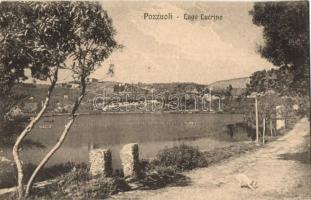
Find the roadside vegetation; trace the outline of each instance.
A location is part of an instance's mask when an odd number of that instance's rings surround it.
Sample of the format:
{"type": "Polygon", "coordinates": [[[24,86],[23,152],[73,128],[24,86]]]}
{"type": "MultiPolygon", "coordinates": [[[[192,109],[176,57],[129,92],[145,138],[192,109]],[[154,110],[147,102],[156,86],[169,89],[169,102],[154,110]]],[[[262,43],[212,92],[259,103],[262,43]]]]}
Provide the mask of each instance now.
{"type": "MultiPolygon", "coordinates": [[[[122,173],[115,173],[110,177],[98,176],[92,177],[89,172],[89,167],[85,164],[80,164],[68,163],[63,165],[59,165],[44,169],[42,176],[38,176],[38,181],[50,179],[58,180],[44,187],[35,188],[33,194],[28,198],[33,199],[55,199],[59,198],[72,199],[104,199],[111,195],[121,192],[138,189],[143,190],[156,189],[168,186],[181,185],[187,185],[191,183],[191,180],[183,174],[183,172],[207,166],[221,161],[232,156],[245,153],[257,147],[249,143],[237,143],[227,148],[220,148],[207,152],[201,152],[198,148],[183,144],[175,147],[165,149],[159,152],[154,159],[148,160],[141,160],[140,167],[142,172],[139,177],[132,179],[125,179],[122,173]]],[[[15,199],[17,194],[10,194],[7,198],[15,199]]],[[[31,171],[34,166],[30,166],[26,168],[31,171]]]]}

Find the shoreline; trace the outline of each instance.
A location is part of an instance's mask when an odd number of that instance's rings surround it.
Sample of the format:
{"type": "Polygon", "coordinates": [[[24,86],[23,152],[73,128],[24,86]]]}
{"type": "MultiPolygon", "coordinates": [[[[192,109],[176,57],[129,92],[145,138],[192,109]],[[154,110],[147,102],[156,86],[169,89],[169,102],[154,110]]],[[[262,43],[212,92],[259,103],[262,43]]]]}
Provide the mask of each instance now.
{"type": "MultiPolygon", "coordinates": [[[[87,115],[93,116],[96,115],[104,115],[119,114],[123,115],[130,114],[156,114],[154,115],[163,114],[216,114],[220,115],[225,114],[242,115],[242,113],[236,113],[222,112],[218,112],[200,111],[160,111],[158,112],[109,112],[93,113],[89,112],[87,113],[81,112],[83,113],[77,113],[76,115],[80,116],[87,115]]],[[[46,113],[41,117],[65,116],[70,116],[70,113],[46,113]]],[[[23,117],[33,117],[37,115],[33,114],[24,114],[20,116],[23,117]]]]}
{"type": "MultiPolygon", "coordinates": [[[[178,174],[185,175],[188,173],[197,169],[201,169],[208,168],[211,166],[215,166],[222,165],[222,163],[232,159],[245,156],[248,154],[258,150],[266,148],[269,145],[264,145],[260,144],[259,146],[253,141],[242,141],[240,142],[234,142],[230,145],[225,147],[219,147],[212,150],[202,151],[208,162],[208,166],[207,167],[197,168],[187,171],[181,172],[178,174]]],[[[274,142],[285,135],[290,131],[292,130],[292,127],[290,127],[281,131],[280,131],[278,135],[273,137],[267,137],[268,141],[267,144],[273,143],[274,142]]],[[[57,176],[53,179],[49,179],[39,182],[36,183],[36,185],[42,185],[41,183],[48,183],[43,186],[48,186],[51,184],[55,183],[55,179],[57,180],[64,175],[66,175],[67,174],[63,172],[61,176],[57,176]]],[[[16,187],[12,187],[8,188],[0,188],[0,197],[2,196],[9,195],[13,192],[15,191],[16,187]]],[[[139,191],[139,188],[137,189],[129,190],[131,191],[139,191]]],[[[169,187],[170,184],[167,185],[161,188],[164,188],[169,187]]],[[[296,121],[294,124],[298,123],[296,121]]],[[[122,194],[123,192],[119,193],[122,194]]]]}
{"type": "MultiPolygon", "coordinates": [[[[239,157],[265,147],[261,146],[256,146],[254,141],[243,141],[241,142],[234,142],[230,145],[225,147],[219,147],[212,150],[208,150],[202,151],[203,154],[206,158],[208,162],[208,166],[206,167],[198,168],[178,173],[184,176],[187,172],[188,173],[197,169],[208,168],[211,166],[218,165],[220,164],[224,161],[228,160],[232,158],[239,157]]],[[[58,181],[61,181],[61,177],[62,177],[68,173],[63,173],[63,174],[52,179],[49,179],[45,180],[35,183],[35,188],[39,189],[43,187],[48,187],[58,181]]],[[[12,187],[6,188],[0,188],[0,197],[4,197],[16,191],[16,186],[12,187]]],[[[131,191],[139,191],[139,188],[137,189],[129,190],[131,191]]],[[[169,187],[170,183],[169,185],[162,187],[164,188],[169,187]]],[[[276,137],[276,139],[278,138],[280,137],[276,137]]]]}

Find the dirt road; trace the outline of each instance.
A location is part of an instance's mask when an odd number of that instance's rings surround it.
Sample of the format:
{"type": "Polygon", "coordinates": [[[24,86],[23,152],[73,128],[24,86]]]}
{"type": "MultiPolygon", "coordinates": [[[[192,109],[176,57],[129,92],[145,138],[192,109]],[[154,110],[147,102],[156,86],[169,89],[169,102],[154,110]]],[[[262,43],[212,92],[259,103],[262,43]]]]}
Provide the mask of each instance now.
{"type": "Polygon", "coordinates": [[[240,157],[227,160],[217,165],[192,171],[184,174],[191,178],[191,182],[188,186],[170,187],[157,190],[147,191],[136,191],[128,192],[111,197],[111,199],[126,199],[175,200],[188,200],[192,199],[199,200],[204,199],[221,200],[266,199],[311,199],[311,166],[308,153],[306,148],[308,137],[310,133],[310,123],[305,119],[301,119],[289,133],[275,141],[268,144],[263,148],[255,152],[244,155],[240,157]],[[242,173],[251,179],[257,181],[258,187],[255,191],[247,188],[241,188],[235,176],[242,173]]]}

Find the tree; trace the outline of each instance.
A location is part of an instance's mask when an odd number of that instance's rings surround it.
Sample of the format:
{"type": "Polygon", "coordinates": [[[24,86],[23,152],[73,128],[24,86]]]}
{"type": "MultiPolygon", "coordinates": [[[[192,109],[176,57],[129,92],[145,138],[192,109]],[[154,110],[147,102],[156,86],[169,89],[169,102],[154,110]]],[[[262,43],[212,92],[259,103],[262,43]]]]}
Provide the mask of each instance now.
{"type": "Polygon", "coordinates": [[[17,3],[1,2],[0,7],[1,12],[0,19],[1,42],[0,53],[0,65],[4,75],[3,82],[2,82],[6,92],[16,83],[27,78],[24,73],[25,69],[30,69],[33,77],[38,79],[45,80],[49,79],[51,84],[48,90],[48,94],[42,108],[35,118],[30,122],[17,138],[13,148],[13,155],[16,165],[18,173],[18,184],[19,198],[23,197],[23,176],[22,163],[19,157],[20,146],[23,140],[39,120],[44,113],[49,103],[51,93],[56,83],[58,69],[65,61],[66,57],[73,48],[63,45],[69,43],[61,36],[61,32],[64,26],[57,26],[63,23],[65,19],[62,21],[51,16],[41,14],[43,10],[38,6],[34,6],[30,3],[17,3]]]}
{"type": "Polygon", "coordinates": [[[26,193],[26,197],[29,193],[33,182],[36,176],[52,156],[53,156],[63,143],[77,116],[76,113],[80,105],[85,94],[86,86],[86,79],[104,59],[106,59],[118,45],[114,39],[115,31],[112,26],[112,20],[108,17],[107,12],[103,10],[99,4],[82,3],[78,3],[73,6],[75,16],[73,22],[74,26],[73,30],[79,30],[78,32],[74,31],[77,42],[75,51],[71,55],[73,62],[70,68],[73,72],[75,80],[79,81],[81,87],[79,96],[76,97],[74,105],[71,111],[70,118],[65,127],[58,141],[43,159],[35,170],[27,184],[26,193]]]}
{"type": "Polygon", "coordinates": [[[98,3],[86,2],[49,2],[47,3],[37,2],[15,3],[3,2],[0,5],[1,15],[0,14],[1,37],[0,62],[4,67],[6,73],[15,73],[15,80],[19,80],[24,77],[24,69],[30,69],[32,77],[43,80],[49,80],[50,84],[46,98],[41,110],[31,122],[26,127],[18,137],[13,148],[13,156],[16,163],[18,174],[18,184],[19,198],[27,197],[30,193],[33,182],[39,172],[62,144],[76,118],[76,113],[85,94],[86,84],[86,79],[104,59],[106,59],[118,45],[114,38],[116,32],[112,26],[112,21],[105,10],[98,3]],[[36,168],[28,182],[25,194],[24,196],[22,163],[19,156],[20,146],[22,142],[45,112],[48,106],[53,90],[58,78],[58,72],[62,69],[67,69],[72,71],[74,79],[80,83],[81,89],[79,96],[77,96],[68,122],[65,127],[58,141],[36,168]]]}
{"type": "Polygon", "coordinates": [[[309,89],[309,63],[310,59],[309,52],[309,2],[305,1],[300,1],[298,2],[263,2],[255,3],[253,10],[249,13],[253,16],[253,23],[258,26],[263,26],[263,33],[265,41],[265,45],[260,47],[259,51],[263,57],[267,59],[275,65],[281,67],[279,73],[285,75],[284,79],[290,78],[291,82],[284,83],[291,89],[292,89],[301,95],[308,95],[309,89]]]}
{"type": "Polygon", "coordinates": [[[232,97],[232,92],[233,88],[231,84],[226,88],[225,95],[227,97],[232,97]]]}

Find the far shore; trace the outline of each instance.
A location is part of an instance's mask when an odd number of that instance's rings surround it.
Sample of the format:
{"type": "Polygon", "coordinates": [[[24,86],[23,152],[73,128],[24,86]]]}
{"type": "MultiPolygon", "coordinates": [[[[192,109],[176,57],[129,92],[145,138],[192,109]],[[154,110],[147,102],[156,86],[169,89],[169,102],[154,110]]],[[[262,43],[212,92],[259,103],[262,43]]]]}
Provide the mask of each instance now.
{"type": "MultiPolygon", "coordinates": [[[[138,112],[131,111],[127,112],[86,112],[76,113],[76,115],[94,115],[121,114],[242,114],[240,113],[233,113],[218,111],[211,111],[213,112],[207,111],[163,111],[145,112],[138,112]]],[[[71,114],[69,113],[47,113],[43,115],[44,117],[63,116],[68,116],[71,114]]],[[[30,113],[26,113],[20,116],[27,117],[32,117],[36,116],[36,114],[30,113]]]]}

